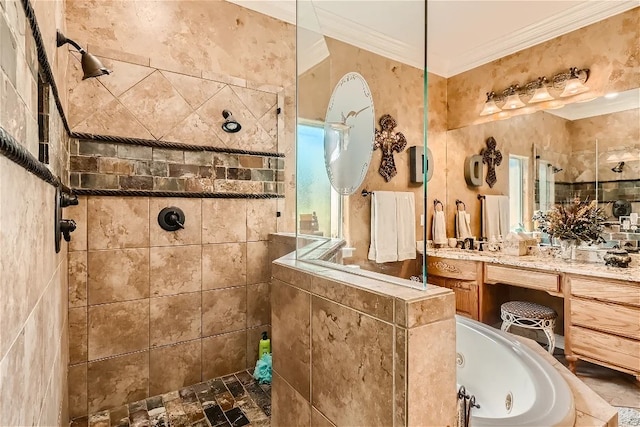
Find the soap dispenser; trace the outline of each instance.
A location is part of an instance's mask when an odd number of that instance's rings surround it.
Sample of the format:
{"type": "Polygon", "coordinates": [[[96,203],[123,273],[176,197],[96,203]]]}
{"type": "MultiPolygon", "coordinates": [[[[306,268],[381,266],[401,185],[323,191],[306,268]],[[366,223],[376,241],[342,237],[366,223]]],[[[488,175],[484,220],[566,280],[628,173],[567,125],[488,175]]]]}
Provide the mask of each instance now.
{"type": "Polygon", "coordinates": [[[262,333],[262,338],[260,341],[259,345],[258,360],[260,360],[264,354],[269,354],[271,353],[271,349],[270,340],[266,331],[262,333]]]}

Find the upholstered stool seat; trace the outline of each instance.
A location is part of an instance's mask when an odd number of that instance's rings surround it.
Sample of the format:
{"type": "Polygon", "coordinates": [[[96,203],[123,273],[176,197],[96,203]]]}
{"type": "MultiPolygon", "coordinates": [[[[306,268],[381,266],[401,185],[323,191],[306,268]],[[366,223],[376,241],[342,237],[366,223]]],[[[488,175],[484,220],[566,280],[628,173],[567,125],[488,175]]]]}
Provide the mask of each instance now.
{"type": "Polygon", "coordinates": [[[535,303],[519,301],[511,301],[501,305],[502,330],[507,332],[512,325],[528,329],[541,330],[545,333],[549,343],[548,348],[549,353],[553,354],[555,346],[555,339],[554,330],[557,314],[552,308],[535,303]]]}

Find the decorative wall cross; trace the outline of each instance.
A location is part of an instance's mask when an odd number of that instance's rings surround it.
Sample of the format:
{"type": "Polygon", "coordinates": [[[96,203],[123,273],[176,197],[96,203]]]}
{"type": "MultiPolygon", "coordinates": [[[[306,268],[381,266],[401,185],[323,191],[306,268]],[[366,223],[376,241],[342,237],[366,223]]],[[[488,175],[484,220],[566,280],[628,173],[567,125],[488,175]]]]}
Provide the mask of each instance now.
{"type": "Polygon", "coordinates": [[[490,188],[493,187],[497,180],[495,169],[495,167],[500,165],[503,159],[502,155],[500,151],[496,150],[496,141],[493,137],[489,137],[486,141],[487,148],[481,151],[482,159],[483,164],[488,164],[488,169],[486,179],[486,181],[490,188]]]}
{"type": "Polygon", "coordinates": [[[381,164],[379,168],[379,172],[385,179],[388,183],[397,173],[393,152],[402,152],[407,145],[407,141],[404,135],[400,132],[393,133],[394,128],[398,125],[391,115],[385,114],[380,119],[381,130],[376,129],[375,136],[374,150],[382,149],[382,157],[381,164]]]}

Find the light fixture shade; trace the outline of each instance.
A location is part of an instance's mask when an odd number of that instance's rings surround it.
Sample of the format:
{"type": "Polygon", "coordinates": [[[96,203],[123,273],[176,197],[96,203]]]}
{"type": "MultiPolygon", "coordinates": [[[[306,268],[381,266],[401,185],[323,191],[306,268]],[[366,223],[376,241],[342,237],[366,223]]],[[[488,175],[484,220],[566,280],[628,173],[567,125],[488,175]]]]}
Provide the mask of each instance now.
{"type": "Polygon", "coordinates": [[[484,108],[480,114],[480,116],[485,116],[494,114],[498,112],[503,111],[498,107],[493,99],[491,99],[484,104],[484,108]]]}
{"type": "Polygon", "coordinates": [[[576,77],[572,77],[566,81],[565,87],[563,91],[560,95],[560,97],[566,97],[573,96],[578,94],[583,93],[590,89],[585,85],[576,77]]]}
{"type": "Polygon", "coordinates": [[[529,103],[537,103],[546,101],[550,101],[554,99],[555,98],[551,95],[550,95],[546,86],[542,86],[535,90],[535,91],[532,97],[529,101],[529,103]]]}
{"type": "Polygon", "coordinates": [[[511,110],[521,108],[525,106],[525,105],[522,101],[517,93],[513,93],[506,98],[504,106],[501,108],[504,110],[511,110]]]}
{"type": "Polygon", "coordinates": [[[98,77],[103,75],[107,75],[112,72],[106,68],[97,57],[87,52],[82,52],[81,63],[83,71],[83,80],[90,78],[98,77]]]}

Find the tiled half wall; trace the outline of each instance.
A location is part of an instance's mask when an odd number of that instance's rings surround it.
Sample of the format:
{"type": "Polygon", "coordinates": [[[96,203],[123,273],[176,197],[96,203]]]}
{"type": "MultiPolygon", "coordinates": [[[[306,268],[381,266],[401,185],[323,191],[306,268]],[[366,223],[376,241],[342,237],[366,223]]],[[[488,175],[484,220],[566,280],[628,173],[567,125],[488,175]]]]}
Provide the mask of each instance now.
{"type": "Polygon", "coordinates": [[[70,360],[69,375],[70,409],[72,418],[166,392],[250,367],[255,364],[261,331],[270,330],[270,301],[268,235],[276,230],[276,200],[158,198],[126,197],[81,197],[79,206],[68,209],[67,216],[77,221],[78,227],[69,246],[69,286],[70,360]],[[185,229],[167,233],[157,223],[158,211],[167,206],[178,206],[186,214],[185,229]]]}

